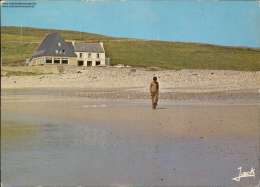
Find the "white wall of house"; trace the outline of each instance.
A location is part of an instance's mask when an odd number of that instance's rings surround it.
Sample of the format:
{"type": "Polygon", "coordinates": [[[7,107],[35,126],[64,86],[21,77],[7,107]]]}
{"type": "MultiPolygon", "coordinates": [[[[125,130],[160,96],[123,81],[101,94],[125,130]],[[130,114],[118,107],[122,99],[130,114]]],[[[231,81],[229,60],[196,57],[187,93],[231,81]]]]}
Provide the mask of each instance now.
{"type": "Polygon", "coordinates": [[[35,58],[32,59],[29,65],[53,64],[59,65],[57,64],[70,65],[78,65],[78,61],[83,61],[83,66],[94,66],[99,65],[96,63],[99,63],[100,66],[104,66],[106,65],[105,60],[105,53],[90,53],[90,56],[88,52],[76,52],[77,57],[59,57],[47,56],[35,58]],[[81,55],[79,54],[81,53],[81,55]]]}
{"type": "Polygon", "coordinates": [[[51,64],[56,65],[60,65],[58,64],[67,65],[77,65],[77,58],[75,57],[57,57],[49,56],[45,56],[43,57],[34,58],[30,61],[29,65],[45,65],[43,64],[49,65],[47,64],[53,65],[51,64]]]}
{"type": "Polygon", "coordinates": [[[43,57],[36,57],[38,58],[33,58],[29,63],[29,65],[39,65],[44,64],[45,60],[45,58],[43,57]]]}
{"type": "Polygon", "coordinates": [[[59,57],[45,56],[44,59],[44,64],[58,64],[56,65],[61,64],[70,64],[70,58],[66,57],[59,57]]]}
{"type": "Polygon", "coordinates": [[[77,56],[77,60],[79,61],[83,61],[83,66],[96,66],[98,61],[99,63],[100,61],[100,66],[104,66],[106,65],[105,62],[105,53],[97,53],[81,52],[75,52],[77,56]]]}
{"type": "Polygon", "coordinates": [[[53,64],[70,64],[70,58],[66,57],[45,57],[45,63],[48,64],[46,63],[53,64]]]}

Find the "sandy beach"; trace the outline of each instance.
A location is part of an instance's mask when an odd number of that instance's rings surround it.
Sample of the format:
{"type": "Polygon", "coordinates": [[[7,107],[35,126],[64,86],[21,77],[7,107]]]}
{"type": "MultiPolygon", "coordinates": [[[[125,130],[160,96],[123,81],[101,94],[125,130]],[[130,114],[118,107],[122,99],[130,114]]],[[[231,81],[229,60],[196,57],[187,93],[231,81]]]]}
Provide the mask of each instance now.
{"type": "Polygon", "coordinates": [[[151,185],[164,186],[191,186],[195,184],[199,186],[250,186],[254,187],[259,179],[259,105],[251,103],[231,103],[227,101],[206,103],[187,101],[179,101],[161,100],[159,109],[155,111],[151,109],[149,100],[137,99],[128,100],[124,99],[115,100],[107,99],[99,99],[69,96],[23,95],[6,95],[2,97],[2,129],[3,135],[2,159],[4,171],[3,176],[5,185],[34,185],[43,184],[51,186],[58,185],[72,185],[76,184],[126,186],[138,185],[147,186],[151,185]],[[238,176],[238,166],[242,166],[246,170],[255,169],[257,175],[253,178],[243,179],[239,182],[234,182],[232,178],[238,176]]]}
{"type": "Polygon", "coordinates": [[[181,100],[191,100],[201,102],[208,102],[224,100],[231,100],[240,102],[244,101],[254,103],[259,101],[260,85],[260,72],[245,72],[225,70],[182,70],[178,71],[172,70],[159,70],[155,71],[156,68],[150,68],[150,69],[126,67],[121,68],[115,67],[74,68],[67,67],[63,73],[57,73],[29,76],[1,76],[2,95],[15,95],[19,94],[26,95],[46,95],[80,97],[100,99],[149,99],[149,87],[151,80],[154,75],[158,77],[160,85],[160,99],[165,99],[178,101],[181,100]]]}
{"type": "Polygon", "coordinates": [[[213,71],[188,70],[176,71],[149,71],[137,68],[92,68],[75,72],[35,76],[22,76],[2,77],[2,129],[5,133],[3,138],[4,152],[2,159],[3,163],[5,184],[28,184],[65,185],[100,185],[129,186],[133,185],[182,186],[253,186],[258,185],[260,168],[259,141],[259,102],[260,76],[259,72],[213,71]],[[161,87],[160,101],[158,110],[151,110],[148,88],[152,75],[158,75],[161,87]],[[238,176],[238,166],[242,166],[245,171],[255,167],[256,174],[255,178],[246,178],[237,183],[231,179],[238,176]],[[19,151],[19,155],[14,154],[19,151]]]}
{"type": "Polygon", "coordinates": [[[177,71],[173,70],[162,70],[154,71],[154,69],[150,69],[125,67],[123,68],[109,67],[77,68],[68,68],[65,69],[64,73],[56,74],[50,74],[34,76],[4,76],[1,81],[3,89],[8,88],[70,88],[103,89],[114,88],[112,89],[126,88],[139,91],[146,92],[152,78],[155,74],[159,79],[161,92],[193,92],[197,93],[204,92],[211,92],[235,90],[260,90],[260,72],[245,72],[225,70],[181,70],[177,71]]]}

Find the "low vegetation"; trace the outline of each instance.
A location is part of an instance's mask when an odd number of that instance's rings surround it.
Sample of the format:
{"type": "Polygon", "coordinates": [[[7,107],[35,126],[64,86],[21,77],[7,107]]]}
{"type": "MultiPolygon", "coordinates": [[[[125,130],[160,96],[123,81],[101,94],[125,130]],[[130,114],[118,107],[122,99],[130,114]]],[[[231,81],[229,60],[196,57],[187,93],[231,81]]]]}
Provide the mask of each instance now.
{"type": "Polygon", "coordinates": [[[112,65],[122,64],[139,67],[158,67],[168,69],[215,69],[232,70],[255,71],[260,71],[260,49],[227,47],[203,44],[174,42],[150,41],[109,37],[101,35],[88,33],[82,33],[74,31],[53,30],[29,28],[9,27],[1,27],[1,35],[2,65],[22,65],[25,61],[26,58],[30,58],[33,52],[47,33],[57,31],[67,40],[76,40],[92,42],[103,41],[105,47],[107,57],[109,57],[112,65]]]}

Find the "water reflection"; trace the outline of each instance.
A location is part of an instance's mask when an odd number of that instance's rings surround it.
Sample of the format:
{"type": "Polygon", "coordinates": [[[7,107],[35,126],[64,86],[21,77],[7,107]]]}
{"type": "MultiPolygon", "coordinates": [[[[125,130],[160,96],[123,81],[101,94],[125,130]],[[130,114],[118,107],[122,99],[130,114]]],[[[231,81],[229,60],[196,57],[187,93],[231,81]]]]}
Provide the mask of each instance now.
{"type": "MultiPolygon", "coordinates": [[[[161,137],[157,139],[148,135],[142,136],[138,133],[130,133],[112,128],[110,122],[100,125],[98,121],[90,121],[83,123],[64,122],[60,123],[39,119],[37,123],[31,125],[22,123],[3,121],[4,136],[2,138],[4,145],[2,149],[2,166],[3,172],[2,176],[4,184],[35,185],[41,184],[52,185],[81,185],[85,184],[92,185],[103,185],[107,184],[116,185],[124,184],[143,185],[165,185],[176,184],[189,185],[196,181],[196,184],[207,185],[218,184],[232,186],[231,182],[232,172],[240,163],[257,165],[256,150],[256,143],[243,141],[238,145],[236,139],[209,140],[197,139],[181,141],[173,137],[161,137]],[[230,152],[224,151],[214,151],[217,150],[227,150],[230,152]],[[240,147],[244,147],[242,152],[240,147]]],[[[133,125],[130,121],[127,125],[133,125]]]]}
{"type": "Polygon", "coordinates": [[[3,145],[6,148],[10,147],[11,145],[14,146],[19,147],[22,145],[24,145],[24,142],[30,143],[33,138],[39,133],[39,126],[35,125],[31,123],[21,123],[14,121],[1,121],[1,139],[3,142],[2,146],[3,145]]]}

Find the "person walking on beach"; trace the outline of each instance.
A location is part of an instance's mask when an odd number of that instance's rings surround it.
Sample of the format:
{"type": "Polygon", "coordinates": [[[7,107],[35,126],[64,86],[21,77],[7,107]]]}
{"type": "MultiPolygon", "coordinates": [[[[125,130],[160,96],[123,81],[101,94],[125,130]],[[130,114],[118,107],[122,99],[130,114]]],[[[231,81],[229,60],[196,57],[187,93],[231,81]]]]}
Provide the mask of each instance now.
{"type": "Polygon", "coordinates": [[[156,109],[157,105],[158,105],[159,93],[159,84],[157,80],[157,77],[155,76],[154,75],[153,80],[150,85],[150,91],[152,102],[152,108],[155,109],[156,109]]]}

